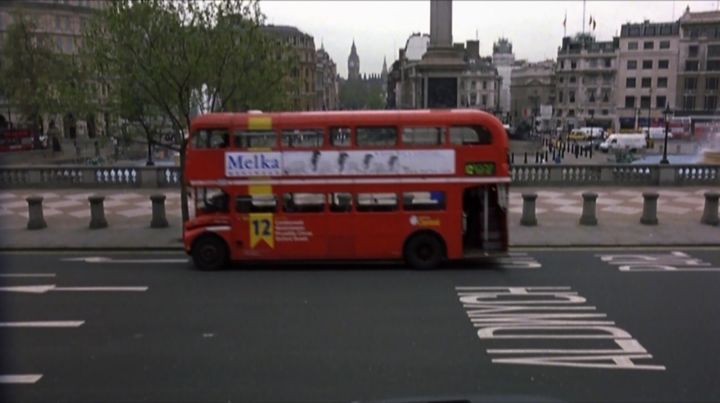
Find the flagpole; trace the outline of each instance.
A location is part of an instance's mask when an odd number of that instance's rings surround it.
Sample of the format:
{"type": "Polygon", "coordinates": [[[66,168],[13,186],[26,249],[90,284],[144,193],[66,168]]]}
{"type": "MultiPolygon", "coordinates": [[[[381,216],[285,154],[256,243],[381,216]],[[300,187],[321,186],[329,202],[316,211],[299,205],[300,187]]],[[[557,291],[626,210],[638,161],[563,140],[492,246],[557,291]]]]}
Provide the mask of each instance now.
{"type": "Polygon", "coordinates": [[[583,26],[582,32],[584,35],[585,31],[585,20],[586,4],[586,0],[583,0],[583,4],[582,21],[582,28],[583,26]]]}

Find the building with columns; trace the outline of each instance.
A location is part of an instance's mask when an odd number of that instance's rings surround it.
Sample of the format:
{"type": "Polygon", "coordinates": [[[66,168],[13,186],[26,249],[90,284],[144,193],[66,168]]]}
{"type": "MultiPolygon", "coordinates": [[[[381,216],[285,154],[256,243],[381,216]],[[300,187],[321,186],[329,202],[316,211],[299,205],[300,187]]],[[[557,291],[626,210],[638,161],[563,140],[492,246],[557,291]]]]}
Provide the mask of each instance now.
{"type": "Polygon", "coordinates": [[[555,72],[556,64],[552,59],[541,62],[533,63],[525,63],[514,68],[512,74],[512,82],[510,87],[512,100],[511,117],[512,126],[518,128],[522,126],[532,127],[533,122],[537,122],[537,129],[544,131],[550,130],[556,126],[553,117],[553,111],[556,99],[555,72]]]}
{"type": "Polygon", "coordinates": [[[452,108],[463,107],[476,108],[494,112],[499,110],[500,77],[490,58],[479,56],[479,42],[475,40],[465,43],[452,43],[452,2],[448,0],[431,0],[430,35],[413,34],[407,41],[405,48],[399,50],[399,57],[389,75],[388,93],[394,92],[394,99],[388,102],[389,106],[397,108],[452,108]]]}

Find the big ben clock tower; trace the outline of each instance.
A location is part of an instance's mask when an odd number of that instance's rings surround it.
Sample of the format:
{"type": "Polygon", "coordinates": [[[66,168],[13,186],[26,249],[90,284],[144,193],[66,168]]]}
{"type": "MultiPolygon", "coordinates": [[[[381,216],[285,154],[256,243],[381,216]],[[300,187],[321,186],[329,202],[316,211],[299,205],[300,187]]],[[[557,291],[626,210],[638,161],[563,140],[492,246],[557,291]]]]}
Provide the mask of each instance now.
{"type": "Polygon", "coordinates": [[[354,39],[351,48],[351,52],[348,58],[348,80],[355,80],[360,78],[359,67],[359,57],[358,57],[355,44],[354,39]]]}

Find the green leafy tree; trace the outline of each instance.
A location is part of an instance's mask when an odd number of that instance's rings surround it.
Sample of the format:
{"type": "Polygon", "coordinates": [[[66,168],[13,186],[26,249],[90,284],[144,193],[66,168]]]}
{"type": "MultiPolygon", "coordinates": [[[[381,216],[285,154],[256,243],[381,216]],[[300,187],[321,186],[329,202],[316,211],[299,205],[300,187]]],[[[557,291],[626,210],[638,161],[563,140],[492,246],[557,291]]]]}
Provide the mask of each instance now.
{"type": "MultiPolygon", "coordinates": [[[[160,122],[171,127],[180,150],[181,169],[184,169],[186,134],[195,115],[213,111],[260,109],[275,109],[284,102],[287,66],[278,55],[277,44],[264,36],[259,28],[264,20],[256,1],[226,0],[207,2],[145,0],[113,2],[89,24],[84,35],[83,59],[95,73],[98,81],[110,88],[107,104],[119,115],[135,119],[140,118],[150,126],[160,122]]],[[[183,180],[182,189],[182,216],[185,221],[189,215],[185,185],[183,180]]]]}
{"type": "Polygon", "coordinates": [[[10,102],[23,116],[26,122],[36,130],[40,129],[40,119],[43,113],[57,111],[60,97],[56,84],[62,81],[62,76],[68,69],[63,58],[58,57],[53,44],[48,35],[38,32],[36,21],[16,10],[13,14],[13,22],[9,25],[5,37],[3,62],[0,68],[0,87],[10,102]]]}

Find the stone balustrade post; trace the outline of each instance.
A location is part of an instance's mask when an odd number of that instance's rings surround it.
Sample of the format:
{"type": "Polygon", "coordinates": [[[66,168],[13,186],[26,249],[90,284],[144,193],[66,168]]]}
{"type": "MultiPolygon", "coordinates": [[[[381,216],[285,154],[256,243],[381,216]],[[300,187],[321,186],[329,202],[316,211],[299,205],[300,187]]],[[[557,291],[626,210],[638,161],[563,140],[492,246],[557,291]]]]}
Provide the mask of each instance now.
{"type": "Polygon", "coordinates": [[[152,228],[164,228],[169,226],[168,221],[166,217],[165,204],[166,196],[162,194],[156,194],[150,196],[152,204],[152,218],[150,226],[152,228]]]}
{"type": "Polygon", "coordinates": [[[646,225],[658,225],[657,212],[657,202],[659,195],[655,192],[644,192],[643,195],[644,200],[643,205],[643,209],[642,216],[639,223],[646,225]]]}
{"type": "Polygon", "coordinates": [[[88,199],[90,203],[91,217],[89,228],[94,229],[106,228],[108,225],[104,212],[104,196],[89,196],[88,199]]]}
{"type": "Polygon", "coordinates": [[[703,213],[701,220],[701,224],[716,226],[720,224],[720,219],[718,215],[718,210],[720,195],[720,193],[716,192],[704,192],[705,199],[705,203],[703,213]]]}
{"type": "Polygon", "coordinates": [[[34,230],[46,228],[47,226],[43,213],[43,209],[42,205],[43,197],[39,196],[30,196],[26,198],[28,205],[28,215],[27,230],[34,230]]]}
{"type": "Polygon", "coordinates": [[[535,203],[537,198],[537,194],[531,193],[522,193],[523,202],[523,206],[522,215],[521,219],[520,224],[524,226],[536,226],[537,222],[535,208],[535,203]]]}
{"type": "Polygon", "coordinates": [[[583,207],[582,214],[579,221],[579,225],[593,226],[597,225],[596,210],[596,200],[598,196],[596,193],[588,192],[582,193],[583,201],[583,207]]]}

